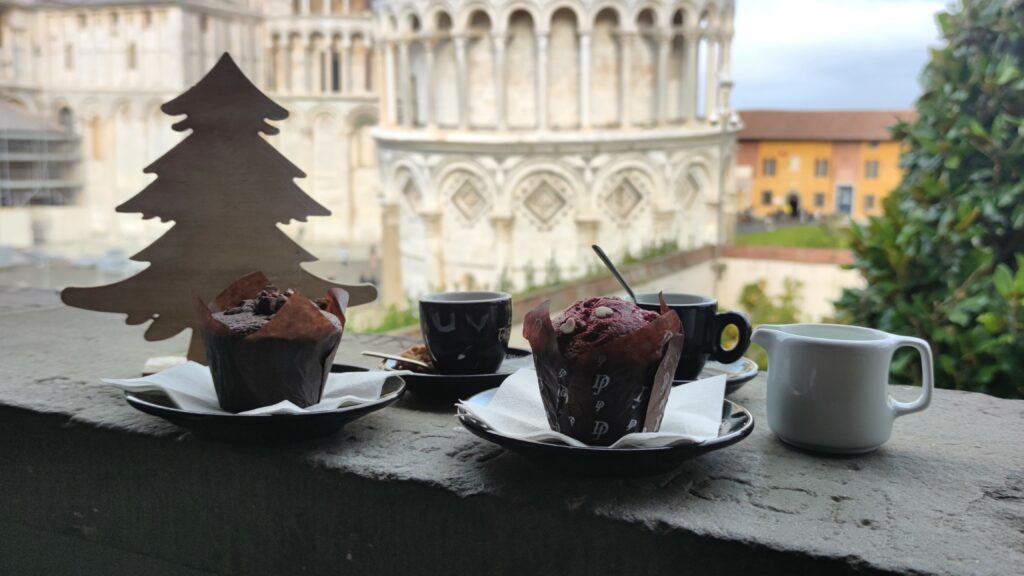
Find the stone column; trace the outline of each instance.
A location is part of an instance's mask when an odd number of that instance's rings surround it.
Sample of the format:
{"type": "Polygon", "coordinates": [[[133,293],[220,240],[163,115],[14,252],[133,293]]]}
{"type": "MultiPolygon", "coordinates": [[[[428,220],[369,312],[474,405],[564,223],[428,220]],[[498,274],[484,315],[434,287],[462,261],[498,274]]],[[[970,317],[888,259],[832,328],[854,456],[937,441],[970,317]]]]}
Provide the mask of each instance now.
{"type": "Polygon", "coordinates": [[[503,131],[507,129],[506,99],[506,77],[505,70],[507,37],[503,34],[493,34],[492,38],[494,57],[494,72],[496,87],[496,126],[498,130],[503,131]]]}
{"type": "Polygon", "coordinates": [[[310,12],[310,0],[300,0],[300,13],[307,16],[310,12]]]}
{"type": "Polygon", "coordinates": [[[287,44],[284,40],[282,34],[274,44],[274,57],[275,61],[274,70],[275,74],[274,85],[277,92],[285,92],[287,85],[286,68],[287,48],[287,44]]]}
{"type": "Polygon", "coordinates": [[[353,92],[352,63],[352,43],[350,37],[346,36],[342,40],[341,46],[342,52],[342,79],[341,92],[345,94],[349,94],[353,92]]]}
{"type": "Polygon", "coordinates": [[[301,94],[307,91],[305,68],[306,63],[304,56],[305,52],[306,38],[300,35],[296,35],[291,40],[290,52],[291,60],[291,75],[290,92],[294,94],[301,94]]]}
{"type": "Polygon", "coordinates": [[[397,104],[398,100],[398,92],[395,85],[396,76],[395,71],[395,46],[394,42],[390,40],[386,40],[383,45],[384,55],[384,92],[385,98],[384,105],[389,126],[397,124],[398,118],[397,104]]]}
{"type": "Polygon", "coordinates": [[[731,54],[732,32],[723,34],[720,45],[718,93],[717,109],[722,121],[727,122],[732,122],[736,120],[731,107],[731,92],[733,85],[731,74],[731,54]]]}
{"type": "Polygon", "coordinates": [[[324,52],[323,45],[323,38],[318,39],[310,42],[308,54],[311,68],[311,79],[312,87],[311,92],[315,94],[320,94],[323,90],[323,73],[324,69],[323,64],[323,56],[324,52]]]}
{"type": "Polygon", "coordinates": [[[322,15],[331,15],[331,10],[332,0],[322,0],[322,15]]]}
{"type": "Polygon", "coordinates": [[[683,118],[685,122],[694,121],[697,117],[697,101],[696,97],[698,82],[698,65],[697,60],[698,38],[699,31],[694,27],[687,27],[684,31],[685,50],[683,68],[681,76],[683,95],[683,118]]]}
{"type": "Polygon", "coordinates": [[[423,47],[425,54],[425,80],[424,95],[425,93],[424,105],[426,118],[425,123],[428,128],[432,129],[436,128],[436,117],[434,103],[434,65],[435,53],[434,55],[435,41],[432,39],[423,39],[423,47]]]}
{"type": "Polygon", "coordinates": [[[510,281],[513,274],[511,268],[514,256],[513,251],[514,248],[512,236],[512,231],[514,219],[511,215],[494,215],[490,219],[496,245],[495,264],[495,278],[500,278],[504,272],[510,281]]]}
{"type": "Polygon", "coordinates": [[[668,113],[667,83],[668,79],[668,63],[671,45],[671,35],[663,33],[658,33],[658,51],[656,75],[655,114],[656,114],[655,121],[658,126],[662,127],[666,124],[668,113]]]}
{"type": "Polygon", "coordinates": [[[427,274],[432,290],[446,291],[445,272],[445,264],[443,246],[442,212],[434,210],[419,212],[424,224],[428,252],[426,262],[428,269],[427,274]]]}
{"type": "Polygon", "coordinates": [[[586,129],[590,128],[591,121],[590,116],[590,81],[591,59],[591,45],[589,32],[581,32],[579,36],[579,61],[580,77],[579,96],[580,124],[581,128],[586,129]]]}
{"type": "Polygon", "coordinates": [[[619,38],[621,45],[620,86],[620,124],[622,128],[630,128],[632,124],[630,111],[631,89],[632,46],[635,38],[635,33],[627,32],[620,34],[619,38]]]}
{"type": "Polygon", "coordinates": [[[342,5],[342,13],[345,15],[349,15],[351,12],[351,5],[350,0],[343,0],[342,5]]]}
{"type": "Polygon", "coordinates": [[[400,306],[405,304],[405,300],[402,285],[401,269],[400,220],[400,205],[394,201],[388,201],[382,207],[382,241],[381,260],[382,264],[381,283],[381,297],[383,304],[400,306]]]}
{"type": "Polygon", "coordinates": [[[548,34],[544,33],[538,33],[536,37],[536,82],[535,80],[537,126],[539,130],[546,130],[548,125],[547,110],[547,91],[548,34]]]}
{"type": "Polygon", "coordinates": [[[599,243],[598,232],[600,227],[601,219],[593,216],[581,216],[576,219],[577,232],[581,243],[579,243],[581,254],[578,255],[579,262],[590,262],[592,258],[590,247],[599,243]]]}
{"type": "Polygon", "coordinates": [[[405,39],[399,40],[399,77],[401,94],[402,112],[402,125],[407,126],[413,126],[413,118],[410,69],[408,49],[408,43],[405,39]]]}
{"type": "Polygon", "coordinates": [[[456,70],[458,118],[458,125],[460,129],[464,130],[468,129],[469,117],[468,104],[466,55],[465,51],[466,45],[466,38],[463,36],[453,36],[456,64],[456,70]]]}
{"type": "Polygon", "coordinates": [[[714,35],[708,34],[706,43],[707,51],[705,102],[705,117],[708,122],[714,123],[718,120],[716,107],[717,85],[717,81],[718,75],[716,58],[717,54],[715,47],[717,40],[714,35]]]}

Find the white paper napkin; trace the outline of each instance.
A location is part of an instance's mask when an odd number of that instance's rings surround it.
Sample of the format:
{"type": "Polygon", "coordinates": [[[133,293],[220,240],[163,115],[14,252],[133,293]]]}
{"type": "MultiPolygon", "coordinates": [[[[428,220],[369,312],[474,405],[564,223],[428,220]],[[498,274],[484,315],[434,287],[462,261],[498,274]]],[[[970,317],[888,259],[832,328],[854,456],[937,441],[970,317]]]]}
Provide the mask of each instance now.
{"type": "MultiPolygon", "coordinates": [[[[661,427],[658,433],[628,433],[609,447],[611,448],[650,448],[689,443],[697,443],[717,437],[720,427],[726,379],[725,374],[695,381],[673,388],[670,393],[661,427]]],[[[588,446],[580,441],[550,429],[542,401],[536,372],[532,369],[521,369],[505,380],[487,405],[463,401],[458,404],[460,408],[502,435],[535,441],[567,444],[573,446],[588,446]]]]}
{"type": "MultiPolygon", "coordinates": [[[[103,379],[102,383],[131,392],[161,392],[168,396],[177,407],[185,411],[221,414],[231,414],[220,407],[209,368],[194,362],[187,362],[152,375],[133,379],[103,379]]],[[[378,400],[384,385],[389,380],[408,373],[404,371],[371,371],[362,372],[330,373],[326,382],[321,401],[304,409],[288,401],[239,413],[243,415],[296,414],[333,410],[346,406],[362,404],[378,400]]]]}

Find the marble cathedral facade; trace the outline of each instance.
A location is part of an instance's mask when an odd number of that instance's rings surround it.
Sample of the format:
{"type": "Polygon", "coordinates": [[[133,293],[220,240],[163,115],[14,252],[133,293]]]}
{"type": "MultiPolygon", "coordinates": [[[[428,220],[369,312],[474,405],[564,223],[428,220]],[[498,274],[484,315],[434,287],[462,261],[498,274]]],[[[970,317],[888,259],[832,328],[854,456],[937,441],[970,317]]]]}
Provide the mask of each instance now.
{"type": "Polygon", "coordinates": [[[195,82],[227,50],[254,80],[293,113],[272,141],[309,176],[299,184],[335,213],[289,229],[304,244],[382,246],[384,297],[396,303],[430,290],[499,286],[517,289],[587,272],[590,244],[598,241],[617,256],[667,242],[686,248],[723,242],[733,221],[735,134],[739,124],[730,107],[733,0],[452,0],[315,0],[187,0],[130,3],[90,0],[69,4],[0,0],[0,98],[71,128],[81,137],[85,187],[77,204],[90,234],[149,240],[161,225],[114,215],[112,207],[139,191],[149,179],[140,170],[179,139],[158,106],[195,82]]]}
{"type": "Polygon", "coordinates": [[[730,59],[734,8],[732,0],[583,2],[576,0],[542,0],[441,3],[406,0],[380,0],[376,9],[383,73],[381,123],[377,130],[385,219],[385,262],[401,262],[385,271],[385,292],[413,295],[432,290],[489,286],[521,288],[586,273],[594,261],[589,245],[598,242],[618,256],[672,241],[683,249],[722,242],[730,233],[733,213],[735,137],[738,122],[730,107],[730,59]]]}

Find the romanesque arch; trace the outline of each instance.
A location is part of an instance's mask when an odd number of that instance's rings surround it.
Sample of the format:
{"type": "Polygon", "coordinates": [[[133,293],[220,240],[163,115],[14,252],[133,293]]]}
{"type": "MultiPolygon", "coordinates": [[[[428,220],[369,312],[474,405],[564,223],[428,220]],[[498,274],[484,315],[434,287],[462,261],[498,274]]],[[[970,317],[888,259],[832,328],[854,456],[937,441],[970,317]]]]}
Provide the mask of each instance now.
{"type": "Polygon", "coordinates": [[[487,172],[473,162],[462,160],[457,160],[447,164],[438,171],[435,181],[440,194],[443,213],[451,218],[462,227],[474,227],[480,224],[486,224],[486,217],[495,209],[496,195],[492,181],[487,172]]]}
{"type": "Polygon", "coordinates": [[[575,175],[555,164],[543,162],[522,168],[509,183],[513,211],[511,229],[512,252],[504,260],[510,263],[506,275],[518,286],[538,285],[581,273],[580,254],[580,242],[576,219],[579,209],[581,183],[575,175]]]}
{"type": "Polygon", "coordinates": [[[717,228],[717,215],[714,209],[714,202],[710,196],[712,188],[711,171],[706,159],[700,158],[691,161],[678,171],[673,183],[673,189],[678,210],[675,224],[676,228],[675,235],[680,248],[694,249],[714,240],[708,236],[709,225],[717,228]]]}
{"type": "Polygon", "coordinates": [[[622,15],[619,8],[614,4],[603,8],[597,13],[592,27],[590,80],[591,84],[591,124],[597,127],[613,127],[620,123],[620,108],[622,104],[621,83],[622,50],[621,49],[622,15]]]}
{"type": "Polygon", "coordinates": [[[637,35],[632,51],[631,72],[631,101],[626,104],[631,105],[630,116],[633,123],[645,126],[653,125],[657,119],[655,111],[657,96],[656,84],[658,60],[657,15],[653,8],[645,8],[638,13],[636,21],[637,35]]]}
{"type": "Polygon", "coordinates": [[[477,9],[471,12],[467,22],[466,45],[467,77],[466,93],[469,122],[473,127],[495,127],[496,111],[496,92],[497,82],[493,65],[492,36],[492,20],[486,11],[477,9]]]}
{"type": "Polygon", "coordinates": [[[553,128],[577,128],[580,122],[579,97],[580,69],[579,44],[578,40],[580,21],[575,10],[569,7],[561,7],[550,16],[547,73],[547,102],[548,124],[553,128]]]}
{"type": "Polygon", "coordinates": [[[453,23],[450,15],[445,10],[439,10],[433,14],[434,22],[434,34],[433,91],[435,122],[439,125],[445,127],[454,127],[458,125],[460,99],[458,93],[458,78],[455,48],[452,36],[453,23]]]}
{"type": "Polygon", "coordinates": [[[537,75],[536,40],[536,22],[533,15],[525,10],[518,10],[510,14],[507,26],[507,55],[505,99],[506,105],[507,123],[509,127],[522,129],[539,127],[537,104],[539,100],[536,83],[537,75]]]}

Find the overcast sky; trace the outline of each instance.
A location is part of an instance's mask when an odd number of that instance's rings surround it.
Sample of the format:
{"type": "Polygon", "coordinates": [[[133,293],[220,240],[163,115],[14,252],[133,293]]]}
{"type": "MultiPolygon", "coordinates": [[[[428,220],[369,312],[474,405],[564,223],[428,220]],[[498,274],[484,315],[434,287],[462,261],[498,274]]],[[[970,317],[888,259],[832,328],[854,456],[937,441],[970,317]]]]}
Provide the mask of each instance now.
{"type": "Polygon", "coordinates": [[[875,108],[898,109],[911,107],[920,91],[917,78],[928,57],[928,47],[940,44],[934,14],[947,6],[948,0],[736,0],[735,33],[733,45],[734,108],[842,108],[865,109],[875,108]]]}

